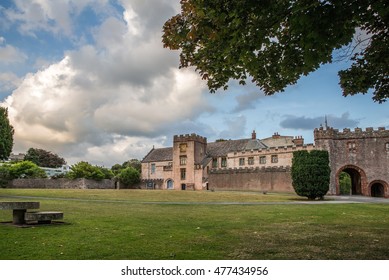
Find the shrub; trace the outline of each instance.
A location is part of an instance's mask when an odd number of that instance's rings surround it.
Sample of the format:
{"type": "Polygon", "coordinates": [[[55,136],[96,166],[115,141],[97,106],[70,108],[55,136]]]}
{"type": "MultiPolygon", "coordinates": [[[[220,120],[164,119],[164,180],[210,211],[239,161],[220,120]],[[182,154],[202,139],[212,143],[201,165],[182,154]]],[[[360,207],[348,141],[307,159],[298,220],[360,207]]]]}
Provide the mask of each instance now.
{"type": "Polygon", "coordinates": [[[45,172],[34,163],[29,161],[23,161],[10,165],[9,168],[9,174],[11,179],[24,178],[46,178],[47,176],[45,172]]]}
{"type": "Polygon", "coordinates": [[[87,162],[82,161],[72,166],[70,171],[67,173],[66,177],[72,179],[83,178],[95,180],[103,180],[105,177],[105,175],[101,169],[102,168],[96,167],[98,166],[93,166],[87,162]]]}
{"type": "Polygon", "coordinates": [[[121,170],[117,177],[121,183],[122,183],[128,186],[131,186],[140,182],[140,175],[139,171],[132,167],[128,167],[126,168],[121,170]]]}
{"type": "Polygon", "coordinates": [[[307,197],[312,200],[318,198],[322,199],[329,189],[330,176],[329,157],[328,151],[314,150],[310,152],[306,151],[295,151],[293,154],[291,174],[292,172],[292,184],[295,190],[298,195],[307,197]]]}

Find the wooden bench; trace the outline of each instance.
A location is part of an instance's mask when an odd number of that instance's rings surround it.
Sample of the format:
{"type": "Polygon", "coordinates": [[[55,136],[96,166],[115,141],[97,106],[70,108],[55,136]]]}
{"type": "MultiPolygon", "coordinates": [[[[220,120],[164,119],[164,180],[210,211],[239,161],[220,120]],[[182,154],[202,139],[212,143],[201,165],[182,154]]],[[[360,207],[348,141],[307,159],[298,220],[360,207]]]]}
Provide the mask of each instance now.
{"type": "Polygon", "coordinates": [[[27,211],[27,209],[39,209],[40,207],[40,203],[38,202],[0,202],[0,209],[3,210],[13,210],[13,224],[18,225],[25,224],[26,222],[25,218],[25,214],[27,211]]]}
{"type": "Polygon", "coordinates": [[[37,222],[40,224],[49,224],[54,220],[62,220],[63,218],[63,212],[53,211],[46,211],[44,212],[26,212],[25,214],[25,218],[26,222],[37,222]]]}

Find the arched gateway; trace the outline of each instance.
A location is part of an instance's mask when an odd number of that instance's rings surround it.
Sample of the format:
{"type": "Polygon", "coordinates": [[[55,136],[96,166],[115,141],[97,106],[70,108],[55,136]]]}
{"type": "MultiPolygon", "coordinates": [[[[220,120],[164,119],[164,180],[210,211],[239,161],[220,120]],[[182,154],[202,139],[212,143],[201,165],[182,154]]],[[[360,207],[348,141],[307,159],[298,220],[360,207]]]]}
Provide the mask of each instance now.
{"type": "Polygon", "coordinates": [[[336,193],[340,195],[340,190],[339,177],[342,172],[345,172],[350,175],[351,181],[351,194],[354,195],[369,195],[369,191],[368,190],[366,172],[365,174],[364,170],[354,165],[346,165],[338,169],[338,170],[336,174],[336,193]]]}
{"type": "Polygon", "coordinates": [[[326,126],[314,130],[315,146],[319,149],[327,150],[329,153],[331,173],[329,194],[340,194],[339,176],[343,172],[349,174],[351,179],[351,189],[350,193],[354,195],[375,196],[381,196],[389,198],[389,131],[382,126],[376,130],[370,127],[363,130],[357,127],[353,130],[345,128],[343,131],[326,126]]]}

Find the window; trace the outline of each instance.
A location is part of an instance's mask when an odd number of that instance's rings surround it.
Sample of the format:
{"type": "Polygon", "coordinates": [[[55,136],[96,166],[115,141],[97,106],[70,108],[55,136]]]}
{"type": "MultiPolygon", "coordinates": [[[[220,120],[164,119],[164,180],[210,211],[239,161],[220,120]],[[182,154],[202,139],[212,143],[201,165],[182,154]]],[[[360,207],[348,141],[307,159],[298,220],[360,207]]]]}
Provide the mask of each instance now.
{"type": "Polygon", "coordinates": [[[254,157],[249,157],[248,160],[248,164],[250,165],[254,165],[254,157]]]}
{"type": "Polygon", "coordinates": [[[244,166],[245,164],[245,158],[239,158],[239,164],[240,166],[244,166]]]}
{"type": "Polygon", "coordinates": [[[186,165],[187,161],[187,156],[180,156],[180,165],[186,165]]]}
{"type": "Polygon", "coordinates": [[[260,164],[266,164],[266,156],[261,156],[259,159],[260,164]]]}
{"type": "Polygon", "coordinates": [[[218,166],[218,162],[217,158],[213,158],[212,161],[212,168],[217,168],[218,166]]]}
{"type": "Polygon", "coordinates": [[[356,143],[354,142],[349,142],[347,143],[348,151],[351,152],[356,152],[356,143]]]}
{"type": "Polygon", "coordinates": [[[389,142],[385,144],[386,153],[387,152],[389,152],[389,142]]]}
{"type": "Polygon", "coordinates": [[[227,158],[223,157],[221,160],[221,167],[227,167],[227,158]]]}
{"type": "Polygon", "coordinates": [[[272,155],[271,158],[271,162],[274,163],[278,163],[278,155],[272,155]]]}
{"type": "Polygon", "coordinates": [[[180,152],[186,152],[187,148],[187,144],[185,143],[179,145],[180,152]]]}
{"type": "Polygon", "coordinates": [[[181,168],[180,170],[181,176],[181,180],[185,180],[186,178],[186,169],[185,168],[181,168]]]}
{"type": "Polygon", "coordinates": [[[156,165],[155,164],[151,164],[151,174],[154,174],[156,170],[156,165]]]}

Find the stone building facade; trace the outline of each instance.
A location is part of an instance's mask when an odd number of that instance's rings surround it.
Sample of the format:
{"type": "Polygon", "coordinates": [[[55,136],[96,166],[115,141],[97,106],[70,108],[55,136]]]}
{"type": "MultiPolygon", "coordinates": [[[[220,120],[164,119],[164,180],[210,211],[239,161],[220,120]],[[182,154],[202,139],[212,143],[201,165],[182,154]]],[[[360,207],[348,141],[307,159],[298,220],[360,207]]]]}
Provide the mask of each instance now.
{"type": "Polygon", "coordinates": [[[329,194],[339,194],[339,177],[341,172],[349,173],[352,183],[351,193],[354,194],[368,196],[389,197],[389,131],[382,127],[377,130],[370,128],[364,130],[357,128],[353,130],[345,129],[342,131],[328,127],[314,130],[314,134],[315,144],[318,149],[323,149],[329,151],[331,172],[330,187],[329,194]]]}
{"type": "Polygon", "coordinates": [[[254,130],[250,138],[235,140],[230,140],[207,143],[207,139],[196,134],[186,135],[175,135],[173,141],[173,147],[151,150],[142,161],[142,177],[145,188],[157,189],[196,190],[210,189],[217,190],[223,189],[227,190],[248,190],[292,192],[290,169],[293,151],[304,149],[310,150],[314,148],[314,144],[304,145],[303,137],[282,136],[276,133],[271,137],[260,140],[256,138],[256,134],[254,130]]]}
{"type": "Polygon", "coordinates": [[[326,126],[314,130],[315,144],[304,144],[303,137],[282,136],[277,133],[268,138],[257,140],[255,130],[249,139],[219,141],[208,143],[206,138],[195,134],[174,136],[173,147],[157,149],[152,149],[142,161],[142,180],[144,188],[182,190],[247,190],[281,192],[294,192],[290,172],[292,162],[293,152],[299,150],[323,149],[329,151],[331,174],[329,194],[339,194],[339,177],[341,172],[345,172],[350,175],[352,183],[351,193],[356,194],[370,196],[389,197],[389,130],[368,128],[364,130],[357,128],[353,131],[346,129],[341,131],[326,126]]]}

